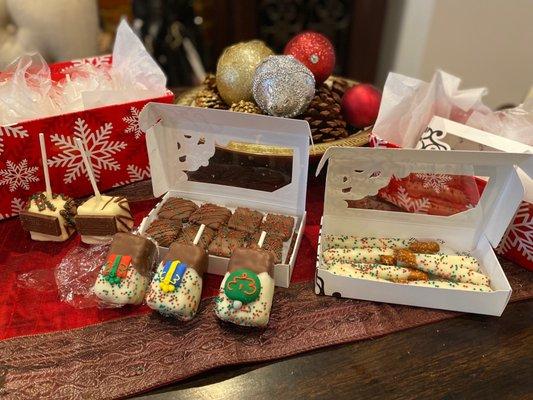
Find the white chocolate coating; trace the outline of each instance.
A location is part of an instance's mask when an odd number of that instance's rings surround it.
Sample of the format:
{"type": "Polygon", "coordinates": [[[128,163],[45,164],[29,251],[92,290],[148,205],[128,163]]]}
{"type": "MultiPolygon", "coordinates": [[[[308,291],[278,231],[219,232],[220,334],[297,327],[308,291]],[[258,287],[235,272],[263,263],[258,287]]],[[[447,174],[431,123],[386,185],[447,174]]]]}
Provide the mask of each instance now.
{"type": "Polygon", "coordinates": [[[388,248],[392,249],[397,248],[406,248],[415,240],[413,239],[385,238],[367,237],[361,237],[349,235],[326,235],[325,240],[325,248],[382,248],[380,249],[388,248]]]}
{"type": "MultiPolygon", "coordinates": [[[[116,217],[117,223],[116,221],[117,232],[130,232],[133,226],[133,221],[130,210],[129,205],[126,201],[120,204],[113,201],[116,197],[102,195],[99,200],[94,196],[90,198],[77,208],[77,214],[80,216],[112,216],[116,217]]],[[[81,241],[88,244],[100,244],[110,242],[114,233],[103,236],[85,235],[80,232],[81,241]]]]}
{"type": "Polygon", "coordinates": [[[220,290],[215,302],[215,312],[218,318],[225,321],[231,322],[235,324],[245,326],[264,327],[268,324],[274,293],[275,281],[267,272],[263,272],[257,275],[261,284],[261,291],[258,299],[250,303],[242,305],[240,309],[233,308],[233,301],[226,296],[224,292],[224,288],[227,278],[231,273],[227,272],[221,284],[220,290]]]}
{"type": "Polygon", "coordinates": [[[356,263],[351,266],[356,269],[361,271],[375,276],[381,279],[392,281],[406,281],[412,278],[413,273],[410,269],[402,267],[388,265],[374,264],[368,264],[356,263]]]}
{"type": "Polygon", "coordinates": [[[360,249],[338,248],[333,248],[323,251],[322,256],[325,263],[352,263],[350,262],[358,263],[380,263],[380,255],[394,255],[393,249],[374,248],[360,249]]]}
{"type": "Polygon", "coordinates": [[[478,285],[467,283],[460,283],[445,281],[430,280],[426,281],[411,281],[406,284],[417,286],[429,287],[450,289],[459,290],[465,290],[485,292],[491,292],[492,290],[489,286],[483,285],[478,285]]]}
{"type": "Polygon", "coordinates": [[[343,263],[336,263],[329,266],[328,271],[336,275],[344,276],[354,278],[370,280],[377,281],[387,281],[379,277],[378,277],[376,273],[365,272],[352,266],[351,264],[343,263]]]}
{"type": "Polygon", "coordinates": [[[187,268],[179,286],[172,292],[164,293],[159,286],[162,280],[161,273],[165,264],[160,263],[152,281],[146,299],[146,303],[150,308],[163,314],[175,317],[180,320],[185,321],[191,320],[196,314],[201,299],[202,287],[202,277],[192,268],[187,268]]]}
{"type": "Polygon", "coordinates": [[[118,284],[113,285],[108,282],[103,274],[105,264],[100,271],[93,289],[96,296],[106,303],[122,305],[129,304],[141,304],[143,300],[149,284],[149,279],[141,274],[134,268],[130,266],[127,271],[127,276],[118,284]]]}
{"type": "Polygon", "coordinates": [[[55,198],[46,198],[57,210],[51,210],[47,207],[43,210],[39,210],[35,201],[30,201],[30,206],[27,211],[40,215],[45,215],[54,217],[58,218],[61,231],[61,235],[57,236],[30,231],[30,235],[32,240],[41,241],[50,241],[61,242],[66,240],[72,235],[75,230],[73,229],[67,229],[66,225],[67,225],[65,218],[59,213],[64,207],[66,201],[59,196],[55,198]]]}
{"type": "Polygon", "coordinates": [[[424,271],[432,274],[441,277],[454,281],[479,285],[490,286],[489,278],[483,274],[479,272],[479,265],[476,259],[468,256],[430,254],[416,255],[417,268],[424,271]]]}

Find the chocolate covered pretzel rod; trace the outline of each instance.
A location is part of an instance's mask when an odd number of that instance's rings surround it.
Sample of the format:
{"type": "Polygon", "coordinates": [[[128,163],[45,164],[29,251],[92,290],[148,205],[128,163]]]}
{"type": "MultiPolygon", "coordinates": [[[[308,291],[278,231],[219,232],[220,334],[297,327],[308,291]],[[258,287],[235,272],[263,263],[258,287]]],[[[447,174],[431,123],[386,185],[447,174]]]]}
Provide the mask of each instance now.
{"type": "Polygon", "coordinates": [[[325,244],[327,248],[383,248],[381,249],[407,248],[416,253],[430,253],[428,254],[438,253],[440,249],[439,243],[432,241],[420,241],[412,238],[408,239],[392,238],[362,237],[347,235],[326,235],[325,244]]]}
{"type": "Polygon", "coordinates": [[[324,251],[322,255],[324,262],[329,263],[365,263],[369,264],[380,263],[381,255],[394,256],[394,249],[371,248],[361,249],[357,248],[353,249],[345,248],[331,248],[324,251]]]}
{"type": "Polygon", "coordinates": [[[351,264],[345,263],[336,263],[329,266],[328,271],[336,275],[344,276],[353,278],[369,280],[378,281],[387,281],[379,277],[378,277],[376,273],[372,273],[363,271],[353,267],[351,264]]]}
{"type": "Polygon", "coordinates": [[[428,280],[428,274],[424,272],[415,269],[400,267],[392,265],[371,264],[357,263],[352,264],[344,263],[336,263],[328,265],[328,270],[335,269],[337,265],[342,265],[345,270],[348,266],[360,272],[366,273],[378,278],[394,282],[403,283],[409,281],[419,281],[428,280]]]}

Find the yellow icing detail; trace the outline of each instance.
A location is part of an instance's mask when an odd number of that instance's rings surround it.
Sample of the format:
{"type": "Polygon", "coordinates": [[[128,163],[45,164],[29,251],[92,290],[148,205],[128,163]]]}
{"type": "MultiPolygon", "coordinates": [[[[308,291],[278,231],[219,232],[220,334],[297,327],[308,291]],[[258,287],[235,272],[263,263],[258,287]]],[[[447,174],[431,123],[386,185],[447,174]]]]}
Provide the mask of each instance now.
{"type": "Polygon", "coordinates": [[[177,267],[181,262],[182,261],[176,260],[171,263],[171,264],[163,280],[160,284],[160,286],[161,290],[165,293],[173,292],[175,290],[175,286],[171,283],[171,279],[177,267]]]}

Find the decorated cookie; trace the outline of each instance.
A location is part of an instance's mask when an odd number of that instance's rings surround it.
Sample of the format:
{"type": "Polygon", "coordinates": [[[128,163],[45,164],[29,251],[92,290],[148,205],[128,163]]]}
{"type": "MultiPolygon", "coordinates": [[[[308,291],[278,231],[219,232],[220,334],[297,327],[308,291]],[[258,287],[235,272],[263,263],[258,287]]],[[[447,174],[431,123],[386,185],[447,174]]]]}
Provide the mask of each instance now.
{"type": "Polygon", "coordinates": [[[274,267],[274,258],[271,252],[246,248],[239,248],[234,251],[229,263],[228,270],[222,282],[219,293],[215,301],[215,313],[222,320],[245,326],[263,327],[268,324],[273,297],[275,284],[273,275],[274,267]]]}
{"type": "Polygon", "coordinates": [[[70,237],[75,230],[74,218],[76,214],[76,206],[74,200],[64,195],[52,194],[49,198],[45,192],[40,192],[31,196],[25,205],[24,210],[20,212],[20,219],[24,230],[29,231],[32,239],[39,241],[64,241],[70,237]]]}
{"type": "Polygon", "coordinates": [[[155,244],[149,239],[129,233],[117,233],[114,236],[107,255],[106,260],[100,271],[93,289],[94,293],[105,303],[122,305],[127,304],[140,304],[143,300],[150,281],[150,277],[157,250],[155,244]]]}
{"type": "Polygon", "coordinates": [[[267,233],[280,236],[283,241],[287,241],[292,237],[294,225],[294,218],[290,216],[279,215],[273,214],[267,214],[266,218],[261,225],[260,230],[266,231],[267,233]]]}
{"type": "Polygon", "coordinates": [[[168,198],[162,206],[159,211],[158,216],[161,219],[177,220],[183,222],[188,221],[190,215],[198,209],[198,206],[192,201],[180,198],[168,198]]]}
{"type": "Polygon", "coordinates": [[[199,225],[204,224],[208,227],[213,229],[218,230],[224,226],[228,221],[231,215],[231,211],[227,208],[209,203],[204,204],[189,217],[189,222],[199,225]]]}
{"type": "Polygon", "coordinates": [[[249,208],[238,207],[230,218],[228,222],[228,227],[235,230],[242,231],[246,232],[251,234],[256,232],[259,228],[261,224],[263,218],[263,214],[257,211],[248,209],[249,208]]]}
{"type": "Polygon", "coordinates": [[[117,196],[95,195],[78,207],[75,219],[76,227],[81,236],[81,240],[85,243],[91,244],[104,243],[109,241],[116,232],[130,232],[133,226],[133,221],[128,202],[126,198],[117,196]]]}
{"type": "Polygon", "coordinates": [[[173,243],[164,259],[159,265],[152,281],[146,298],[147,306],[165,315],[172,316],[184,321],[192,319],[196,314],[201,298],[203,276],[207,269],[208,263],[208,255],[204,248],[191,244],[173,243]]]}
{"type": "Polygon", "coordinates": [[[159,246],[165,247],[169,247],[177,238],[181,229],[181,220],[154,220],[150,225],[145,231],[145,235],[150,237],[156,241],[159,246]]]}

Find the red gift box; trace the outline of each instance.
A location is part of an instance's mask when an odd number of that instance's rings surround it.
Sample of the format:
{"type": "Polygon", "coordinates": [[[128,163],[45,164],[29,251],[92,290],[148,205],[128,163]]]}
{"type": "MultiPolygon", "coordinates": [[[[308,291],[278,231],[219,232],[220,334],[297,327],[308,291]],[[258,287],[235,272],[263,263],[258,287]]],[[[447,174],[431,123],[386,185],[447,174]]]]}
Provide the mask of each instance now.
{"type": "MultiPolygon", "coordinates": [[[[63,193],[75,198],[89,195],[93,192],[80,154],[75,143],[75,138],[79,137],[87,145],[99,188],[105,190],[149,178],[150,174],[144,134],[140,129],[138,123],[138,115],[147,102],[172,103],[174,96],[170,91],[160,97],[96,108],[23,122],[8,126],[0,126],[0,189],[4,195],[0,197],[0,220],[17,215],[30,195],[45,189],[38,135],[44,133],[53,193],[63,193]]],[[[98,66],[109,65],[112,61],[111,55],[107,55],[59,63],[50,65],[51,77],[54,82],[63,79],[73,66],[88,63],[98,66]]]]}

